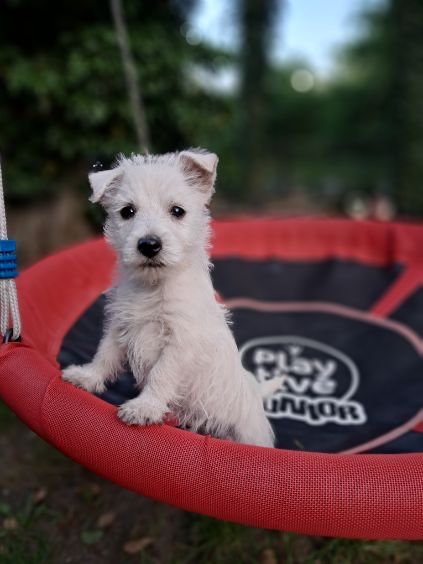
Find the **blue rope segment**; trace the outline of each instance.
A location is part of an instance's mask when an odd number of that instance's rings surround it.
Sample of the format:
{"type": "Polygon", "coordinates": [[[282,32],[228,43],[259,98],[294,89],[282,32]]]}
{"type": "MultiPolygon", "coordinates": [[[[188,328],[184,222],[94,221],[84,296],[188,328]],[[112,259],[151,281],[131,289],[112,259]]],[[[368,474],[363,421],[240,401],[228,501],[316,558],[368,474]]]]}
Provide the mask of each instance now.
{"type": "Polygon", "coordinates": [[[0,279],[12,279],[17,277],[18,273],[17,269],[16,246],[16,240],[0,240],[0,279]]]}

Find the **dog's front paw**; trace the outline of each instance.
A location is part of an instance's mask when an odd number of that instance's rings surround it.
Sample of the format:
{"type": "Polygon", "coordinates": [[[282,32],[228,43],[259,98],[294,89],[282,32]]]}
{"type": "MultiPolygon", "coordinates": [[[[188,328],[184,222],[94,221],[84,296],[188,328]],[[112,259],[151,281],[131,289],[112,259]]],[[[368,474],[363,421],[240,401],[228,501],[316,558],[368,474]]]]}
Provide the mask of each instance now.
{"type": "Polygon", "coordinates": [[[166,405],[155,399],[150,397],[145,397],[141,396],[128,401],[120,406],[118,410],[118,417],[127,424],[134,425],[151,425],[157,423],[162,423],[168,410],[166,405]]]}
{"type": "Polygon", "coordinates": [[[63,370],[63,379],[68,382],[87,391],[95,393],[102,393],[105,389],[104,379],[101,374],[99,374],[91,364],[87,364],[80,366],[76,365],[72,365],[63,370]]]}

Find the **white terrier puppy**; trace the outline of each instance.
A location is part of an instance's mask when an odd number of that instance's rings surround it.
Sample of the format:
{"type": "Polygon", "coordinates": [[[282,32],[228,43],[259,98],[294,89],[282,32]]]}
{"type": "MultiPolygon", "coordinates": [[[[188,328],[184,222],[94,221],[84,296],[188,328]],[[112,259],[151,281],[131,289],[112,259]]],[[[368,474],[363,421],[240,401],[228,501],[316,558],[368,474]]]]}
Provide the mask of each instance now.
{"type": "Polygon", "coordinates": [[[190,150],[177,153],[119,158],[116,168],[90,174],[89,178],[93,192],[91,202],[101,202],[107,213],[105,236],[118,255],[118,274],[116,286],[108,294],[105,331],[96,354],[91,363],[81,366],[69,366],[64,372],[64,379],[88,391],[100,393],[105,390],[105,384],[116,379],[127,360],[142,393],[120,406],[118,415],[125,423],[145,425],[161,423],[169,412],[176,416],[181,426],[191,430],[254,445],[273,446],[274,435],[264,412],[263,399],[275,391],[281,383],[277,379],[261,384],[242,366],[236,344],[227,322],[227,310],[217,303],[209,271],[208,247],[209,235],[209,217],[207,206],[213,193],[218,159],[216,155],[200,150],[190,150]]]}

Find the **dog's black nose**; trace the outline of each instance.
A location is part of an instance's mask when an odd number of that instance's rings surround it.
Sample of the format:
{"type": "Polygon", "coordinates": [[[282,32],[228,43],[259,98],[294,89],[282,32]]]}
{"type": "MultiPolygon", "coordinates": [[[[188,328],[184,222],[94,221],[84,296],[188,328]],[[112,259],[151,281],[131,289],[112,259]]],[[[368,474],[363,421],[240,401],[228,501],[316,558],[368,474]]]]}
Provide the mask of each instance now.
{"type": "Polygon", "coordinates": [[[158,237],[154,236],[146,236],[148,237],[141,238],[138,242],[137,248],[140,253],[148,258],[152,258],[157,255],[160,251],[162,247],[162,242],[158,237]]]}

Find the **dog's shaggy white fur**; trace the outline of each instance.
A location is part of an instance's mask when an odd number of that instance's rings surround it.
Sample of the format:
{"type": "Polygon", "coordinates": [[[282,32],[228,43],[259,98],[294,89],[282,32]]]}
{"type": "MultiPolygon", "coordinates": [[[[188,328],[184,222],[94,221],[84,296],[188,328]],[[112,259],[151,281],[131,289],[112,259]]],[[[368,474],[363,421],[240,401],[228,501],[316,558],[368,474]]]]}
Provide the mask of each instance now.
{"type": "Polygon", "coordinates": [[[120,406],[117,414],[125,423],[142,425],[162,422],[168,412],[175,415],[183,427],[196,431],[249,444],[273,446],[274,436],[263,409],[263,398],[273,392],[280,383],[276,380],[259,385],[253,375],[243,368],[233,336],[228,326],[227,312],[216,300],[209,272],[208,246],[209,234],[209,217],[207,206],[213,192],[218,159],[216,155],[200,150],[190,150],[159,156],[120,157],[115,168],[91,174],[89,178],[93,191],[91,201],[101,203],[107,211],[105,235],[117,252],[119,266],[115,286],[108,294],[107,322],[102,340],[92,362],[82,366],[70,366],[64,372],[64,379],[88,391],[103,392],[106,383],[116,379],[127,360],[142,393],[120,406]],[[144,256],[141,241],[151,246],[151,239],[162,248],[152,257],[144,256]]]}

